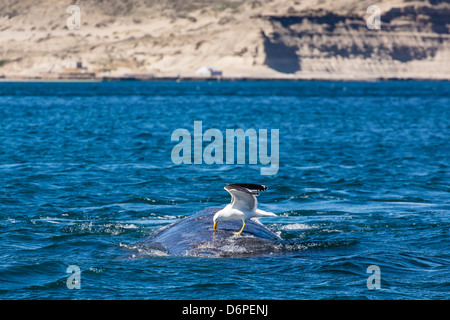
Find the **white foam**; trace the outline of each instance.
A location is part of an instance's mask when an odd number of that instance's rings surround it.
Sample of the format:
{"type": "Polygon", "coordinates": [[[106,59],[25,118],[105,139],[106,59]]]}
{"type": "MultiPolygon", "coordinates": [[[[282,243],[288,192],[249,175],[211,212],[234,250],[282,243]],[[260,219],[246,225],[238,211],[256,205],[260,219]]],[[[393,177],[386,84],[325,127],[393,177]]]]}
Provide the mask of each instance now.
{"type": "Polygon", "coordinates": [[[129,250],[135,251],[139,254],[133,254],[132,253],[131,258],[137,258],[140,256],[168,256],[168,253],[155,249],[145,246],[136,245],[132,244],[127,244],[119,243],[119,246],[129,250]]]}
{"type": "Polygon", "coordinates": [[[304,224],[300,223],[296,223],[292,224],[288,224],[281,227],[282,230],[306,230],[313,229],[317,228],[317,226],[304,224]]]}

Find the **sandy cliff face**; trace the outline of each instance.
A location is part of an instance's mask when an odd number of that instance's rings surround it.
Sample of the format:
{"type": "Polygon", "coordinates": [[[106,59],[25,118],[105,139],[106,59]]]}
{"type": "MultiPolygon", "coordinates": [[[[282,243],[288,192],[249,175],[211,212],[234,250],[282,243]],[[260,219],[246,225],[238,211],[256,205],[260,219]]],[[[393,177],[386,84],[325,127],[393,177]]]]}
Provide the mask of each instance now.
{"type": "Polygon", "coordinates": [[[446,1],[396,1],[334,0],[235,0],[231,1],[207,0],[198,1],[178,0],[92,0],[78,1],[48,0],[37,3],[31,0],[6,0],[0,9],[0,75],[45,75],[63,71],[70,61],[82,61],[89,71],[102,75],[122,75],[126,73],[153,73],[157,75],[192,75],[199,67],[206,65],[222,70],[225,76],[284,77],[310,78],[369,79],[384,77],[450,79],[450,4],[446,1]],[[69,30],[65,23],[71,15],[65,12],[70,4],[77,4],[81,10],[81,29],[69,30]],[[381,29],[368,29],[366,23],[368,6],[374,4],[380,7],[381,29]]]}
{"type": "Polygon", "coordinates": [[[273,32],[265,38],[266,64],[279,72],[309,74],[313,76],[318,73],[328,73],[334,75],[345,75],[358,77],[419,77],[423,76],[448,78],[449,74],[449,41],[450,6],[408,5],[401,7],[386,8],[381,15],[381,30],[370,30],[357,10],[346,13],[340,13],[324,10],[318,10],[310,12],[296,12],[292,15],[284,16],[273,15],[265,16],[273,28],[273,32]],[[284,53],[281,57],[285,59],[280,59],[280,52],[284,53]]]}

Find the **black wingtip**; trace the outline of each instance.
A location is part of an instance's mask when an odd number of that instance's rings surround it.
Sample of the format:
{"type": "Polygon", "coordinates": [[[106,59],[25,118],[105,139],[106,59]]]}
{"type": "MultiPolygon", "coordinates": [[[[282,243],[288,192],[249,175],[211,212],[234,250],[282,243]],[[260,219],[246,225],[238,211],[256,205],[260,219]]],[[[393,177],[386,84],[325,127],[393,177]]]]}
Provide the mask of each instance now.
{"type": "Polygon", "coordinates": [[[226,186],[225,188],[230,187],[228,188],[239,187],[245,188],[252,191],[264,191],[268,189],[267,186],[263,185],[256,184],[238,183],[234,183],[226,186]]]}

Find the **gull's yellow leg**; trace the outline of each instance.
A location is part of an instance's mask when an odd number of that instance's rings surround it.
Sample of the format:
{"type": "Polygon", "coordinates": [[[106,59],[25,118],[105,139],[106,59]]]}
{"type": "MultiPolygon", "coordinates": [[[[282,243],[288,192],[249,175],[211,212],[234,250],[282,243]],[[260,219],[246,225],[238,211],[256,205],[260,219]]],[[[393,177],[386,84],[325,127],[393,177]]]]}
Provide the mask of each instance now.
{"type": "Polygon", "coordinates": [[[234,234],[241,234],[245,226],[245,222],[243,219],[243,224],[241,228],[238,232],[234,232],[234,234]]]}

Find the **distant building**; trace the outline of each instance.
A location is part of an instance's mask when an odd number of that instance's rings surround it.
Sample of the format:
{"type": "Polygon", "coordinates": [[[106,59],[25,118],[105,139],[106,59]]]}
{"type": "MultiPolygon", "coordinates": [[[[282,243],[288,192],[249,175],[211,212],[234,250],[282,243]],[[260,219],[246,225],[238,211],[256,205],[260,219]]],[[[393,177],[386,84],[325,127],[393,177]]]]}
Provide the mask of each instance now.
{"type": "Polygon", "coordinates": [[[59,73],[58,78],[61,79],[92,79],[96,77],[95,73],[90,72],[89,73],[87,68],[82,66],[82,62],[78,61],[68,61],[70,62],[66,63],[66,67],[64,68],[62,73],[59,73]]]}
{"type": "Polygon", "coordinates": [[[77,68],[81,69],[82,67],[82,62],[78,61],[69,61],[68,63],[67,61],[66,68],[69,69],[79,69],[77,68]]]}
{"type": "Polygon", "coordinates": [[[215,76],[222,76],[222,71],[218,70],[215,69],[210,67],[203,66],[199,68],[195,73],[196,76],[210,77],[215,76]]]}
{"type": "Polygon", "coordinates": [[[67,62],[65,69],[64,67],[64,72],[67,73],[87,73],[87,68],[85,67],[83,67],[82,62],[78,61],[71,61],[67,62]]]}

